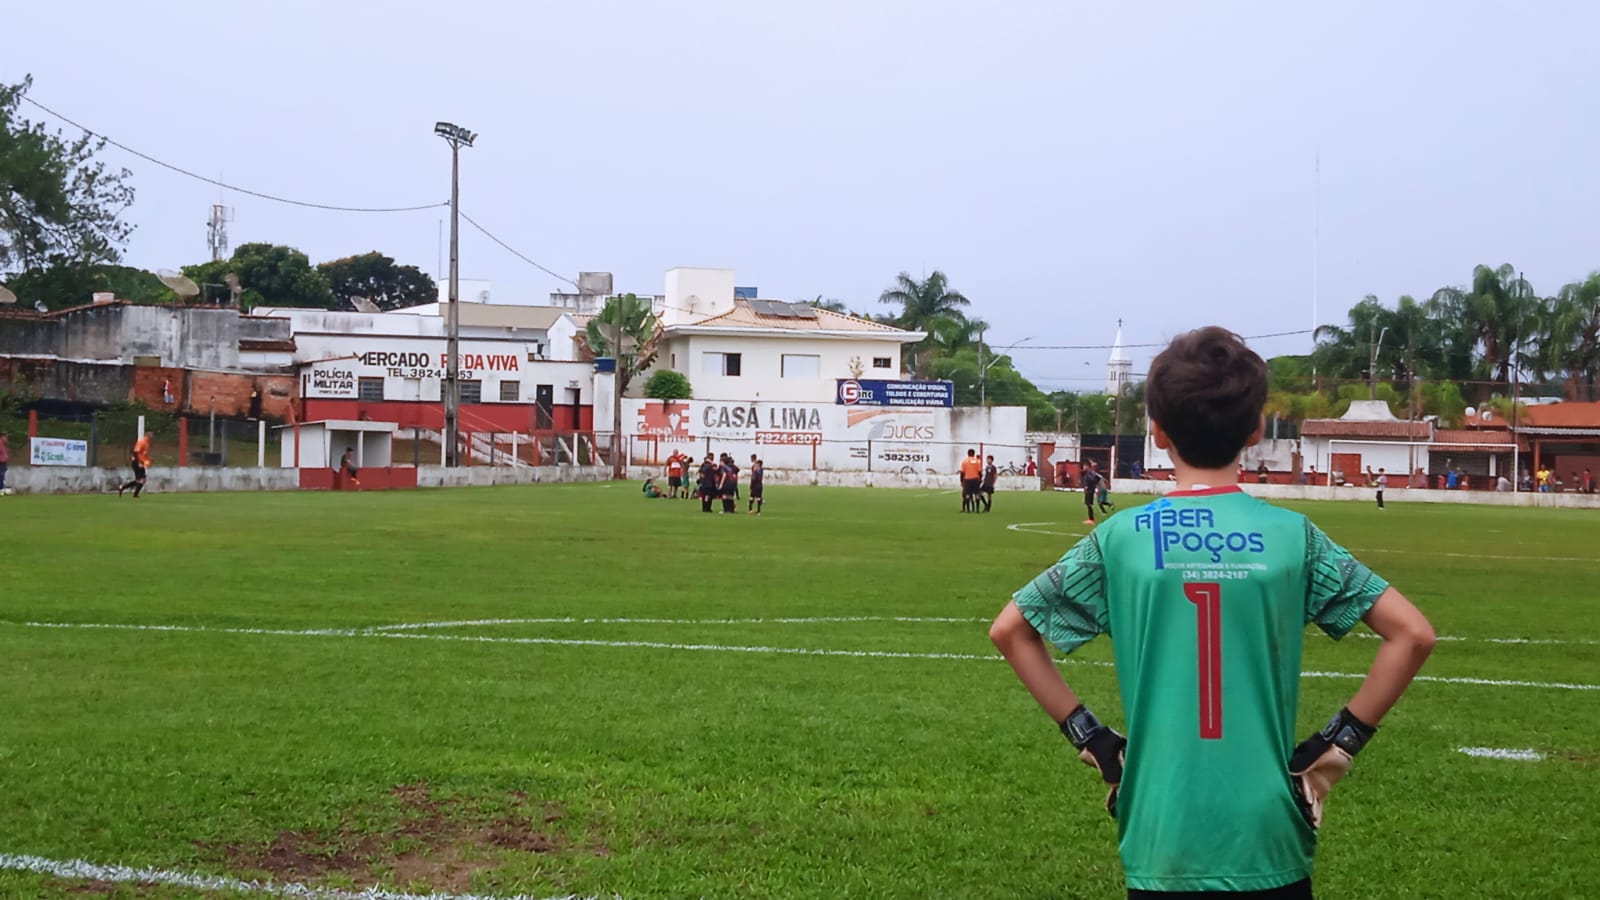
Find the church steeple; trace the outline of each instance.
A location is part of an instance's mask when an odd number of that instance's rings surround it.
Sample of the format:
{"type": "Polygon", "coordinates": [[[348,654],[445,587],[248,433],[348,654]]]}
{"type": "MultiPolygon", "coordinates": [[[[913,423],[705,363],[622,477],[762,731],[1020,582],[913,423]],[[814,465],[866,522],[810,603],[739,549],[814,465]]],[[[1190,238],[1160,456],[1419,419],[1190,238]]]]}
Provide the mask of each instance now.
{"type": "Polygon", "coordinates": [[[1122,319],[1117,321],[1117,330],[1113,345],[1107,364],[1107,374],[1106,393],[1113,396],[1118,395],[1131,380],[1132,372],[1132,361],[1128,357],[1123,345],[1122,319]]]}

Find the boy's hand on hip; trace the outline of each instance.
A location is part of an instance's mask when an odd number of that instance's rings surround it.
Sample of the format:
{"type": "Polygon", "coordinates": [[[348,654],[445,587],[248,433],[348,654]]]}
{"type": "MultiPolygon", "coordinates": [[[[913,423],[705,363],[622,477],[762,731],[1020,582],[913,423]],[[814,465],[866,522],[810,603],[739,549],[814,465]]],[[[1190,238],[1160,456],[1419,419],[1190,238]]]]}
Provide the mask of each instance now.
{"type": "Polygon", "coordinates": [[[1375,733],[1376,728],[1362,721],[1343,708],[1321,731],[1311,736],[1297,746],[1288,763],[1289,770],[1294,779],[1298,803],[1302,813],[1315,829],[1322,824],[1324,802],[1334,786],[1349,772],[1355,756],[1375,733]]]}
{"type": "Polygon", "coordinates": [[[1123,735],[1102,723],[1081,703],[1060,725],[1062,732],[1079,752],[1080,759],[1099,773],[1106,784],[1110,786],[1106,800],[1106,808],[1111,817],[1116,818],[1116,801],[1123,771],[1127,741],[1123,735]]]}

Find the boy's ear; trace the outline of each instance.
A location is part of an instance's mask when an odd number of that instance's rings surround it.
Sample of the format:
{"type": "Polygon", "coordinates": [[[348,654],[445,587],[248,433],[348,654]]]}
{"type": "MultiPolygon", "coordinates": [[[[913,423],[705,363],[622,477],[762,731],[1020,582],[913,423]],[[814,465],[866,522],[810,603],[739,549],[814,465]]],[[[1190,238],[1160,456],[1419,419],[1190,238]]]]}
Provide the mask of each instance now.
{"type": "Polygon", "coordinates": [[[1152,437],[1156,448],[1166,451],[1171,450],[1171,443],[1170,439],[1160,424],[1152,419],[1150,423],[1152,437]]]}
{"type": "Polygon", "coordinates": [[[1265,428],[1265,417],[1264,414],[1258,419],[1258,424],[1252,433],[1246,440],[1245,446],[1249,447],[1257,445],[1263,439],[1265,428]]]}

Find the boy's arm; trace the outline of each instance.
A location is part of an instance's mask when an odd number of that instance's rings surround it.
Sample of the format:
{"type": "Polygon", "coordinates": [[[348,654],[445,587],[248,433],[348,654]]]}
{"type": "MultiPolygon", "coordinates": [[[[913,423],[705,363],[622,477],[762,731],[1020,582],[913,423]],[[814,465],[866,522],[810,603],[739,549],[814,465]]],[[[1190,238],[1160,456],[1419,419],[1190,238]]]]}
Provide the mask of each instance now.
{"type": "Polygon", "coordinates": [[[1126,739],[1113,729],[1102,724],[1082,703],[1061,675],[1042,637],[1012,601],[1007,604],[991,626],[990,637],[1034,699],[1059,726],[1062,733],[1079,752],[1080,760],[1095,769],[1110,788],[1105,801],[1107,812],[1114,817],[1125,755],[1126,739]]]}
{"type": "Polygon", "coordinates": [[[1365,680],[1346,708],[1361,721],[1376,726],[1400,698],[1430,654],[1436,640],[1434,630],[1425,616],[1398,591],[1390,586],[1363,617],[1363,621],[1382,638],[1382,643],[1365,680]]]}
{"type": "Polygon", "coordinates": [[[1323,803],[1335,784],[1349,771],[1355,756],[1375,733],[1377,725],[1399,699],[1429,656],[1437,637],[1424,615],[1393,587],[1386,587],[1362,618],[1383,640],[1365,680],[1349,703],[1319,732],[1297,745],[1288,765],[1291,773],[1296,777],[1305,814],[1315,828],[1321,825],[1323,803]]]}
{"type": "Polygon", "coordinates": [[[1065,681],[1051,656],[1043,638],[1024,617],[1014,602],[1008,602],[992,625],[989,634],[992,641],[1033,697],[1055,723],[1061,723],[1081,704],[1076,694],[1065,681]]]}

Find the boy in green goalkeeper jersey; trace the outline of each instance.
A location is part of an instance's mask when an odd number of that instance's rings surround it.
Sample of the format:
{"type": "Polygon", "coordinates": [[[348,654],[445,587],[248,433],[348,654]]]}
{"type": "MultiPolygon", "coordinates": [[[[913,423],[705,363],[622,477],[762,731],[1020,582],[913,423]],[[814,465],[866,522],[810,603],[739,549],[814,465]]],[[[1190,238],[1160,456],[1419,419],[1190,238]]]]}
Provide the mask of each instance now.
{"type": "Polygon", "coordinates": [[[1129,897],[1200,896],[1307,898],[1323,801],[1428,657],[1435,636],[1426,618],[1400,594],[1300,514],[1268,505],[1240,492],[1235,482],[1240,453],[1261,439],[1268,370],[1262,360],[1233,333],[1211,326],[1177,337],[1151,364],[1146,395],[1154,442],[1174,460],[1177,489],[1141,509],[1107,520],[1014,596],[991,627],[991,638],[1040,705],[1110,788],[1106,806],[1115,819],[1129,897]],[[1303,632],[1310,621],[1338,639],[1362,620],[1383,639],[1364,683],[1325,729],[1294,745],[1303,632]],[[1112,639],[1128,737],[1099,722],[1065,683],[1044,642],[1069,653],[1102,632],[1112,639]]]}

